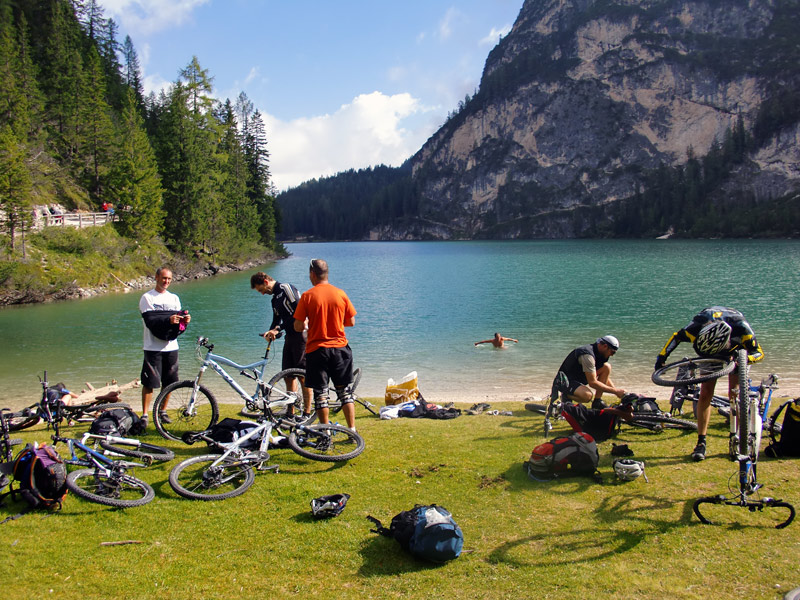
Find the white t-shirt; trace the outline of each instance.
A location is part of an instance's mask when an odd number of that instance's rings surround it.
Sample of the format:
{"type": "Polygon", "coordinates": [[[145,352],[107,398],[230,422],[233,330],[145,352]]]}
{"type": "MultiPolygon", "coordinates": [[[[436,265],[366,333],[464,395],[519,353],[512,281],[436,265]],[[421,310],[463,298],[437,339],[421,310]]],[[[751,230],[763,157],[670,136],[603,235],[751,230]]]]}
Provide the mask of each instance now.
{"type": "MultiPolygon", "coordinates": [[[[140,314],[152,310],[172,310],[177,311],[181,310],[181,304],[178,296],[168,291],[160,293],[153,289],[142,295],[139,304],[140,314]]],[[[159,339],[152,334],[145,324],[144,326],[143,350],[148,351],[161,351],[166,352],[178,350],[179,347],[177,339],[168,341],[159,339]]]]}

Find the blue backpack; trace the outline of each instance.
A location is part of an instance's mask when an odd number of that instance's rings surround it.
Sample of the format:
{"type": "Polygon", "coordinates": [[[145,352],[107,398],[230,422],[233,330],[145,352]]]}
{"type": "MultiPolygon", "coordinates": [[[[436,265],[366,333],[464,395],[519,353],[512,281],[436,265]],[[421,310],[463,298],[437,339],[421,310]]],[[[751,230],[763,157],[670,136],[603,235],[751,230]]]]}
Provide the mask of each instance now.
{"type": "Polygon", "coordinates": [[[383,527],[380,521],[370,516],[366,517],[376,525],[372,532],[396,539],[402,547],[416,557],[432,562],[443,563],[456,558],[461,554],[463,543],[463,533],[452,517],[449,511],[440,506],[434,505],[416,505],[410,510],[399,513],[392,520],[389,528],[383,527]]]}

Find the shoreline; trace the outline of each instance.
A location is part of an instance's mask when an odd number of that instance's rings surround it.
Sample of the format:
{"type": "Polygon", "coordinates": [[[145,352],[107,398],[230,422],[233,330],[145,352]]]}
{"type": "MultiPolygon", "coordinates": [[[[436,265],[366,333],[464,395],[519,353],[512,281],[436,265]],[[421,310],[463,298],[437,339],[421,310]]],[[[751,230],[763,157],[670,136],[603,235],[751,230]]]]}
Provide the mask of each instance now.
{"type": "MultiPolygon", "coordinates": [[[[0,290],[0,309],[7,307],[49,303],[71,300],[85,299],[109,293],[120,292],[126,293],[150,289],[155,286],[155,278],[151,275],[144,275],[132,280],[124,281],[109,273],[117,283],[88,287],[82,287],[74,284],[67,287],[47,293],[33,290],[0,290]]],[[[240,264],[229,263],[224,265],[216,265],[211,263],[181,272],[173,270],[174,282],[200,279],[217,275],[248,270],[262,265],[265,261],[278,260],[283,257],[275,256],[252,259],[240,264]]]]}

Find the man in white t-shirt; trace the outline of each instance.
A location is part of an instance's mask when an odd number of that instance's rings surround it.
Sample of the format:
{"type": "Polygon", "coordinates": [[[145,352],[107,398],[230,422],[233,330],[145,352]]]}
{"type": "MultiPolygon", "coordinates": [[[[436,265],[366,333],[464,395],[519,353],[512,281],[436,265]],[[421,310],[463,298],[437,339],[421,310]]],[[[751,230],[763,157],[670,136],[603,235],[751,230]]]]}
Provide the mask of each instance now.
{"type": "MultiPolygon", "coordinates": [[[[170,268],[160,267],[156,272],[156,287],[142,295],[139,304],[139,309],[145,322],[143,341],[144,358],[141,375],[142,391],[142,418],[146,427],[149,408],[153,398],[153,390],[178,381],[178,343],[175,335],[167,333],[165,329],[182,330],[190,322],[191,318],[187,311],[181,312],[181,303],[177,295],[167,291],[173,276],[170,268]],[[159,316],[161,330],[151,322],[155,316],[159,316]],[[159,335],[154,334],[153,330],[159,331],[159,335]],[[145,313],[152,313],[145,317],[145,313]]],[[[162,413],[160,417],[163,422],[169,423],[170,419],[166,416],[167,398],[161,407],[162,413]]]]}

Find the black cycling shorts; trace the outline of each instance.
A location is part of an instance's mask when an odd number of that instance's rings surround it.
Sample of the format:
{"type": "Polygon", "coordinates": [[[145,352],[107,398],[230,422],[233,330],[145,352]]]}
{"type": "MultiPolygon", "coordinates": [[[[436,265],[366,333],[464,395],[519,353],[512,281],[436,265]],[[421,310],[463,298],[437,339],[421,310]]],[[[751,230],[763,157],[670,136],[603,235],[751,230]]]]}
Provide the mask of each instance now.
{"type": "Polygon", "coordinates": [[[286,335],[283,348],[282,361],[282,369],[297,368],[306,369],[306,363],[305,353],[306,345],[305,334],[298,334],[296,335],[286,335]]]}
{"type": "Polygon", "coordinates": [[[329,382],[332,381],[335,387],[344,387],[353,383],[353,363],[351,347],[347,346],[337,348],[320,348],[306,355],[306,387],[313,389],[315,398],[326,394],[329,382]]]}
{"type": "Polygon", "coordinates": [[[144,351],[144,357],[142,369],[140,377],[142,386],[153,389],[156,389],[178,381],[178,350],[165,352],[157,351],[144,351]]]}

